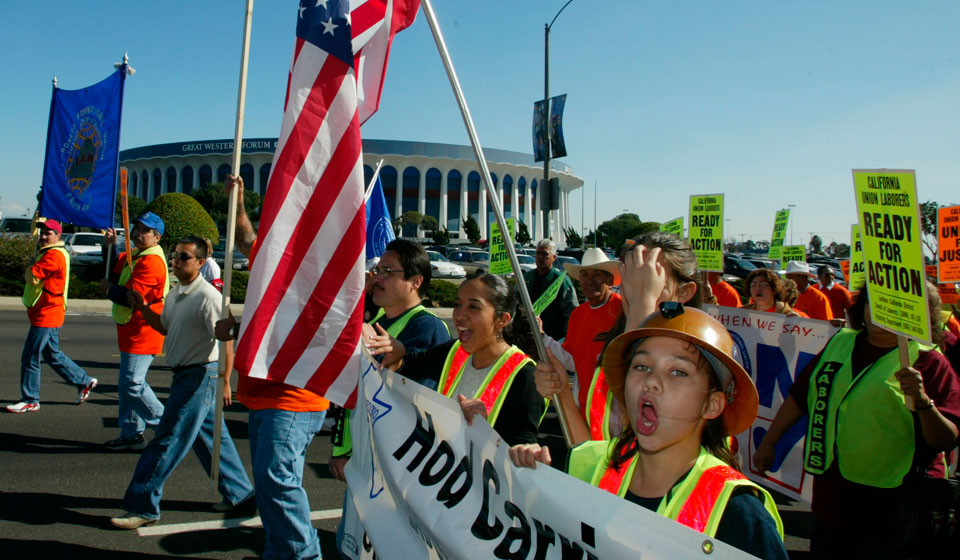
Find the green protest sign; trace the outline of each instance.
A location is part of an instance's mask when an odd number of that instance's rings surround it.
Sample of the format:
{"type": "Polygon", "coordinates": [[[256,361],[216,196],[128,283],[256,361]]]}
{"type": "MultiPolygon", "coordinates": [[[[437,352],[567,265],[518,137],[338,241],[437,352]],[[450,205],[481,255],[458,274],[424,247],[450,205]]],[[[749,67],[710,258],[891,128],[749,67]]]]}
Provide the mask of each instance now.
{"type": "Polygon", "coordinates": [[[865,267],[863,257],[862,243],[860,233],[860,228],[859,224],[852,224],[851,229],[850,270],[848,280],[848,290],[853,291],[858,290],[865,285],[865,267]]]}
{"type": "Polygon", "coordinates": [[[781,266],[785,268],[787,263],[791,261],[797,261],[804,262],[806,255],[806,249],[804,245],[782,246],[780,253],[781,266]]]}
{"type": "Polygon", "coordinates": [[[781,257],[781,252],[785,238],[786,227],[788,223],[790,211],[789,209],[782,209],[776,212],[774,227],[771,237],[770,246],[768,252],[768,259],[777,259],[781,257]]]}
{"type": "Polygon", "coordinates": [[[688,228],[689,242],[697,257],[699,270],[723,272],[723,194],[713,194],[711,195],[694,195],[690,196],[689,224],[688,228]]]}
{"type": "MultiPolygon", "coordinates": [[[[512,272],[512,268],[506,248],[504,240],[497,222],[490,223],[489,256],[489,273],[494,274],[506,274],[512,272]]],[[[511,236],[514,229],[514,219],[510,218],[506,220],[508,228],[511,232],[511,236]]]]}
{"type": "Polygon", "coordinates": [[[661,224],[659,230],[661,232],[665,232],[674,234],[680,237],[683,237],[683,216],[670,220],[661,224]]]}
{"type": "Polygon", "coordinates": [[[930,343],[930,322],[926,293],[918,201],[914,170],[853,170],[855,193],[869,297],[872,323],[898,334],[930,343]]]}
{"type": "Polygon", "coordinates": [[[566,273],[564,270],[538,298],[533,304],[534,315],[539,316],[555,299],[566,277],[566,273]]]}

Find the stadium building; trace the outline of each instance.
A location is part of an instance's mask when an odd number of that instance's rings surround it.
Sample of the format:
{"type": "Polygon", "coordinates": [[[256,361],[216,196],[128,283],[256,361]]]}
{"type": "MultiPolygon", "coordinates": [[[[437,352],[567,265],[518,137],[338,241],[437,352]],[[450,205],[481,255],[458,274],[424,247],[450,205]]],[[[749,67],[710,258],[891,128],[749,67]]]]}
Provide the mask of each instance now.
{"type": "MultiPolygon", "coordinates": [[[[469,213],[477,220],[482,238],[487,239],[488,224],[495,221],[472,149],[468,146],[420,142],[381,140],[363,140],[364,173],[368,183],[381,158],[383,162],[380,174],[388,207],[395,217],[412,210],[435,218],[450,231],[451,239],[467,239],[461,223],[469,213]]],[[[149,201],[165,193],[175,192],[190,193],[192,189],[223,181],[231,168],[234,140],[207,140],[151,145],[120,151],[120,165],[128,169],[130,193],[149,201]]],[[[535,162],[531,154],[492,149],[485,152],[494,184],[500,189],[505,216],[518,218],[525,223],[534,239],[543,239],[540,199],[543,165],[535,162]]],[[[244,139],[240,171],[246,188],[265,195],[273,154],[278,143],[275,138],[244,139]]],[[[583,179],[573,174],[571,167],[554,161],[551,166],[551,178],[558,178],[559,188],[550,221],[553,239],[562,241],[561,229],[569,226],[569,193],[583,185],[583,179]]],[[[417,236],[416,226],[407,226],[402,234],[407,237],[417,236]]]]}

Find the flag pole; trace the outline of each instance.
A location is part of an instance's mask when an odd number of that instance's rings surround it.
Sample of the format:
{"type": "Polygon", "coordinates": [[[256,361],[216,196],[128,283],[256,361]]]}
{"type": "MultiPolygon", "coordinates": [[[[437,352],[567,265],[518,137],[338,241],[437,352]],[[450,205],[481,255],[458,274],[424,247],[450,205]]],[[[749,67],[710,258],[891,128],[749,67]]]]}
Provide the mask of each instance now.
{"type": "Polygon", "coordinates": [[[378,164],[366,189],[364,196],[364,204],[368,201],[371,195],[382,166],[384,160],[381,158],[378,164]]]}
{"type": "MultiPolygon", "coordinates": [[[[454,93],[476,157],[481,170],[481,175],[485,184],[489,201],[493,209],[501,232],[510,232],[506,224],[497,187],[493,185],[487,163],[464,96],[441,31],[431,4],[430,0],[421,0],[422,6],[454,93]]],[[[502,236],[515,277],[518,291],[529,322],[540,360],[547,361],[547,353],[529,294],[525,284],[517,256],[512,235],[507,234],[502,236]]],[[[568,447],[572,447],[573,441],[568,422],[556,394],[551,399],[556,409],[564,439],[568,447]]]]}
{"type": "MultiPolygon", "coordinates": [[[[239,81],[232,170],[235,175],[239,176],[240,162],[242,147],[242,137],[249,48],[252,18],[253,0],[247,0],[246,4],[242,45],[240,76],[239,81]]],[[[210,474],[214,491],[218,490],[219,466],[223,411],[223,396],[225,390],[231,390],[224,385],[227,341],[219,344],[218,379],[215,403],[213,446],[211,452],[211,467],[210,474]]],[[[221,315],[222,320],[228,318],[230,313],[230,297],[232,280],[233,260],[238,195],[237,188],[230,191],[226,236],[221,315]]]]}

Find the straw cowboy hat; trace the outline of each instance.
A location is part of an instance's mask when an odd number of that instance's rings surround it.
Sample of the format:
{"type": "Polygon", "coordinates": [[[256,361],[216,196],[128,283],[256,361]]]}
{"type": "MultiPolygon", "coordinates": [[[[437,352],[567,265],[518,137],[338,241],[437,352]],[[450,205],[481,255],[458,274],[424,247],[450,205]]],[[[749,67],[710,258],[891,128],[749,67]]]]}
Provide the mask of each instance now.
{"type": "Polygon", "coordinates": [[[581,271],[587,269],[594,269],[606,271],[613,275],[613,281],[611,285],[615,285],[620,282],[619,261],[609,259],[605,253],[599,248],[590,248],[585,251],[580,265],[565,263],[564,268],[569,275],[577,279],[581,271]]]}

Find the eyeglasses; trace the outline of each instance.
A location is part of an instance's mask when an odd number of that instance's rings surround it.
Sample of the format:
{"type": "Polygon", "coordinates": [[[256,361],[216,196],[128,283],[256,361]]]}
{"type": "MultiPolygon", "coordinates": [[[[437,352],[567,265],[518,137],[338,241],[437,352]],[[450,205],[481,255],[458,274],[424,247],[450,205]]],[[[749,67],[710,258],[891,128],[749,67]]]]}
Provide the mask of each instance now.
{"type": "Polygon", "coordinates": [[[178,253],[174,252],[170,254],[170,259],[176,259],[180,261],[189,261],[187,260],[199,258],[190,254],[183,252],[178,253]]]}
{"type": "Polygon", "coordinates": [[[403,270],[394,270],[389,267],[375,267],[370,271],[374,277],[384,276],[388,276],[392,273],[403,273],[403,270]]]}
{"type": "Polygon", "coordinates": [[[750,284],[750,289],[756,288],[763,289],[767,289],[771,288],[771,284],[767,282],[755,282],[750,284]]]}

